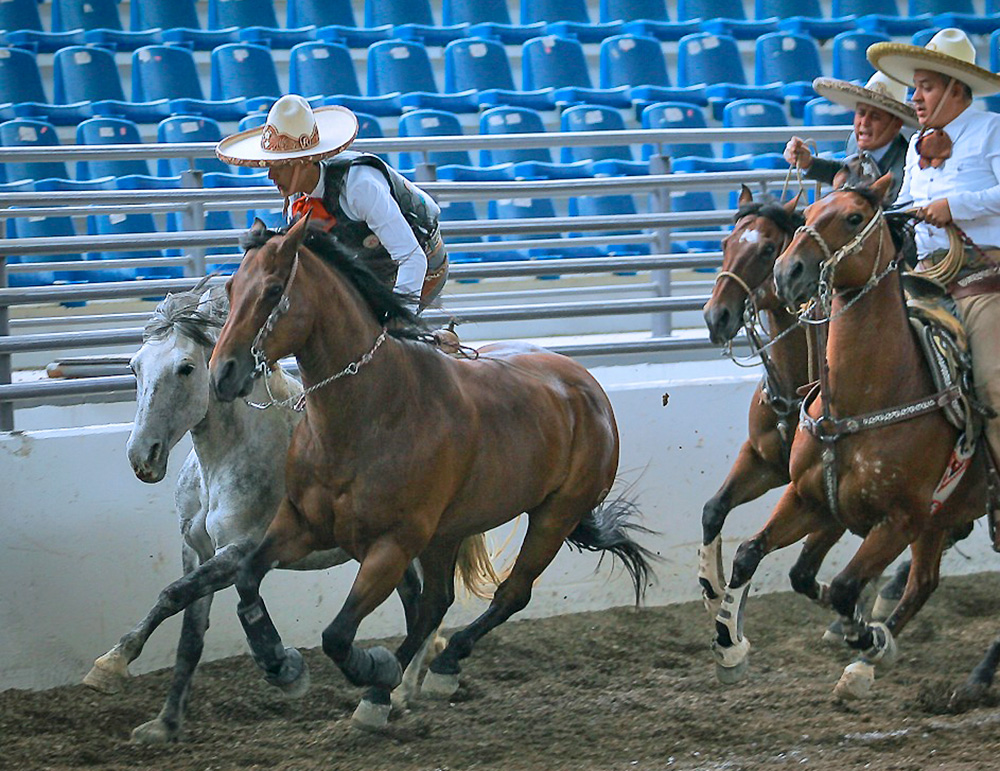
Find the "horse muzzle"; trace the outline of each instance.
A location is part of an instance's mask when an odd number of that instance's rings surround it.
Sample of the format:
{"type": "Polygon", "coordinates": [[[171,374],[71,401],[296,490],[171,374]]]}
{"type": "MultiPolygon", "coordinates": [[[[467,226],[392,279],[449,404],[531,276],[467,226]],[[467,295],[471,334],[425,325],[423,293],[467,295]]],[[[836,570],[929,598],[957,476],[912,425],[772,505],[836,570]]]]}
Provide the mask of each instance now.
{"type": "Polygon", "coordinates": [[[238,398],[248,396],[253,388],[254,368],[243,365],[237,357],[230,357],[216,363],[213,359],[211,370],[211,384],[215,397],[221,402],[230,402],[238,398]]]}
{"type": "Polygon", "coordinates": [[[127,448],[127,455],[131,466],[136,476],[140,481],[152,484],[160,481],[165,477],[169,452],[165,444],[158,442],[148,446],[139,446],[130,442],[127,448]]]}
{"type": "Polygon", "coordinates": [[[742,319],[741,309],[736,309],[726,303],[712,299],[704,306],[703,313],[706,326],[708,330],[711,342],[716,345],[722,345],[733,339],[739,330],[742,319]]]}
{"type": "Polygon", "coordinates": [[[775,285],[779,295],[788,306],[797,306],[805,302],[813,296],[818,288],[819,274],[819,264],[804,259],[793,254],[786,253],[776,264],[774,270],[775,285]]]}

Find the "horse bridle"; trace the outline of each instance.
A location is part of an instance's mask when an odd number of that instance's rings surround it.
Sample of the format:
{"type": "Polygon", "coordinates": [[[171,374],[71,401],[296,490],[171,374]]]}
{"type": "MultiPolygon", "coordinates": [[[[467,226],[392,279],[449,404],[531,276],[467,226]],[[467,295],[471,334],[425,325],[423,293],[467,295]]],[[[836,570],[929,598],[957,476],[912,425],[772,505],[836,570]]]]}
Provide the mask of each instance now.
{"type": "Polygon", "coordinates": [[[338,372],[308,387],[300,394],[279,400],[274,398],[267,375],[271,368],[263,348],[264,339],[271,333],[278,322],[290,309],[290,290],[297,274],[300,260],[299,251],[296,250],[289,275],[282,292],[281,296],[256,334],[250,348],[254,363],[254,377],[263,377],[269,399],[269,403],[258,403],[244,399],[248,406],[262,410],[275,406],[289,407],[296,412],[302,412],[305,408],[307,395],[341,378],[358,374],[361,367],[369,363],[378,349],[386,339],[387,330],[383,327],[372,348],[358,359],[351,362],[338,372]]]}

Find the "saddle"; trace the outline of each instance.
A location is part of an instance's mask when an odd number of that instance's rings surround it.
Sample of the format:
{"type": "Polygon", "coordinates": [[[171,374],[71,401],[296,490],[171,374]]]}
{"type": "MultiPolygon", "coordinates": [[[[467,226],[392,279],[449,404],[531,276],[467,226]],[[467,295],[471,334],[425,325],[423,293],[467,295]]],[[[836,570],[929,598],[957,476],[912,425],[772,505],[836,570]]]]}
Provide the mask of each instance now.
{"type": "Polygon", "coordinates": [[[936,388],[944,390],[956,385],[960,388],[960,399],[945,404],[943,411],[950,423],[964,433],[970,447],[983,430],[984,418],[992,416],[992,411],[976,399],[972,371],[972,359],[965,330],[958,316],[955,304],[939,283],[908,272],[904,277],[904,288],[909,319],[923,352],[936,388]]]}

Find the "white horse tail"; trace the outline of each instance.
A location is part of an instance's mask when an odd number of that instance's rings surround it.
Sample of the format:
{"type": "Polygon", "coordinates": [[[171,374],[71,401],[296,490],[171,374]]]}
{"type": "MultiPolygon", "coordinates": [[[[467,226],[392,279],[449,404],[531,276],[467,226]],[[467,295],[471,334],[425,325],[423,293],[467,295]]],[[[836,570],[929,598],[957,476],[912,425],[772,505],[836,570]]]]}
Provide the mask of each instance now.
{"type": "Polygon", "coordinates": [[[456,581],[460,583],[470,595],[483,599],[492,599],[493,591],[499,584],[501,580],[494,567],[492,560],[494,555],[491,555],[487,546],[485,534],[479,534],[465,538],[460,545],[456,565],[456,581]]]}

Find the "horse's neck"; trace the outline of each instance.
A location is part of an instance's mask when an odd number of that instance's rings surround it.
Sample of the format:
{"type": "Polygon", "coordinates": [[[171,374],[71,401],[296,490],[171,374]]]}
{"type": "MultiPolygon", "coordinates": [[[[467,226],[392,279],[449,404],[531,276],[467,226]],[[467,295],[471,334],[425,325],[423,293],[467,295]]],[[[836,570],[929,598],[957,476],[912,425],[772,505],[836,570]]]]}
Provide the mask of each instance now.
{"type": "MultiPolygon", "coordinates": [[[[782,386],[795,389],[809,381],[809,354],[804,329],[787,333],[797,322],[797,317],[783,308],[762,311],[767,323],[770,338],[777,341],[767,350],[782,386]]],[[[790,398],[795,395],[790,392],[782,395],[790,398]]]]}
{"type": "MultiPolygon", "coordinates": [[[[854,305],[831,321],[827,345],[830,391],[835,414],[842,416],[858,414],[896,405],[929,394],[930,381],[911,331],[902,295],[898,273],[893,272],[854,305]]],[[[834,316],[853,298],[854,294],[835,299],[833,310],[834,316]]]]}

